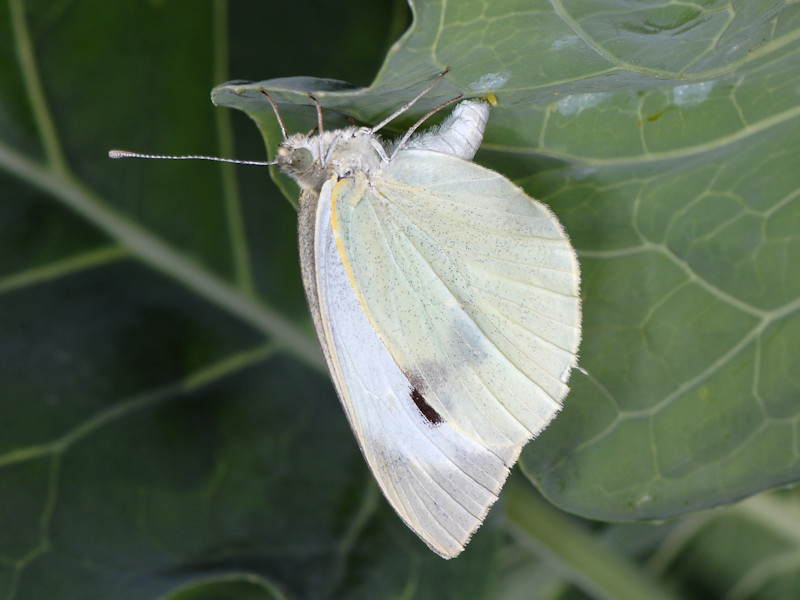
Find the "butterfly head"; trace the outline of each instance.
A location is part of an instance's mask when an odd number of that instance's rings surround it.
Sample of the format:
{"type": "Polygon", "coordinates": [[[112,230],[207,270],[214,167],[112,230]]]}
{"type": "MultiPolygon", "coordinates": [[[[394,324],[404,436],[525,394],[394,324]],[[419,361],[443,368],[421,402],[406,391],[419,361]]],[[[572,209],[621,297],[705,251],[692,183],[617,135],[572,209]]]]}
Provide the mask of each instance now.
{"type": "Polygon", "coordinates": [[[295,134],[284,140],[279,146],[277,151],[276,162],[282,171],[294,179],[304,189],[312,189],[319,190],[327,175],[321,156],[324,150],[320,136],[311,136],[300,134],[295,134]]]}

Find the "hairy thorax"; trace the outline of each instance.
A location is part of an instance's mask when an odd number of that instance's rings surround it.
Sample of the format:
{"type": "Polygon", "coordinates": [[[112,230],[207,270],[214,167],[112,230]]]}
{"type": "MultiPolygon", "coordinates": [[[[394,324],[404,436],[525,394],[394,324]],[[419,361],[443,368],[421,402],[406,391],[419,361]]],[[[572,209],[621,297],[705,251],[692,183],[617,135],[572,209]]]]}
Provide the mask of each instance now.
{"type": "Polygon", "coordinates": [[[284,141],[279,147],[277,157],[278,163],[284,172],[295,179],[304,190],[319,192],[324,182],[332,178],[347,178],[358,172],[363,172],[368,176],[380,167],[381,163],[388,161],[387,154],[379,137],[364,128],[351,127],[344,129],[324,132],[316,135],[295,134],[284,141]]]}

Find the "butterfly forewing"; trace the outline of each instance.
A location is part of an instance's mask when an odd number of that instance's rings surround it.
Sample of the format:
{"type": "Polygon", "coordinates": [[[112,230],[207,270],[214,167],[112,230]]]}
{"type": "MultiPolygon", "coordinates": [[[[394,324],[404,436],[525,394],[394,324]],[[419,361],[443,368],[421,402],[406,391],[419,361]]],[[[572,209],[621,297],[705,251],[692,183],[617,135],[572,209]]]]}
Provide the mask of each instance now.
{"type": "Polygon", "coordinates": [[[476,440],[492,445],[520,445],[536,434],[554,417],[567,390],[566,379],[575,362],[580,333],[577,265],[573,249],[552,213],[502,176],[470,162],[438,152],[407,149],[370,177],[368,185],[357,176],[339,182],[334,191],[334,228],[344,264],[366,314],[400,369],[444,420],[476,440]]]}

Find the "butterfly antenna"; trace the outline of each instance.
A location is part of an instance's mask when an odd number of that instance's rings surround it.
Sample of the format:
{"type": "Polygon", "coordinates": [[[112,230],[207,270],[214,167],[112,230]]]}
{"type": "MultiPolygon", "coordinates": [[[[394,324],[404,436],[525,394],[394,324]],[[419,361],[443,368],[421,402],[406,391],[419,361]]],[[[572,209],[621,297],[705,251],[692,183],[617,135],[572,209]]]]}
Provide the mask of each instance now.
{"type": "Polygon", "coordinates": [[[108,156],[113,159],[128,158],[153,159],[170,160],[203,160],[227,163],[248,165],[265,166],[276,165],[278,161],[255,161],[231,159],[213,156],[197,155],[161,155],[140,153],[115,149],[108,152],[108,156]]]}
{"type": "MultiPolygon", "coordinates": [[[[318,135],[316,136],[318,157],[319,155],[322,161],[323,151],[321,134],[323,133],[323,110],[321,105],[317,99],[310,93],[308,93],[308,97],[312,100],[316,108],[318,125],[317,126],[317,131],[318,135]]],[[[329,156],[330,156],[335,146],[335,144],[330,147],[327,158],[326,156],[323,164],[327,164],[329,156]]]]}
{"type": "Polygon", "coordinates": [[[308,97],[312,100],[315,105],[317,113],[318,127],[318,132],[319,134],[323,133],[323,110],[321,105],[317,99],[310,93],[308,93],[308,97]]]}
{"type": "MultiPolygon", "coordinates": [[[[443,79],[450,69],[447,67],[424,89],[411,100],[390,115],[381,122],[370,129],[371,134],[377,132],[390,122],[413,106],[417,101],[429,92],[443,79]]],[[[440,107],[433,111],[434,112],[442,107],[440,107]]]]}
{"type": "Polygon", "coordinates": [[[285,125],[280,115],[278,108],[276,104],[268,92],[264,89],[260,88],[260,92],[266,97],[273,110],[280,127],[284,142],[288,138],[287,133],[285,125]]]}

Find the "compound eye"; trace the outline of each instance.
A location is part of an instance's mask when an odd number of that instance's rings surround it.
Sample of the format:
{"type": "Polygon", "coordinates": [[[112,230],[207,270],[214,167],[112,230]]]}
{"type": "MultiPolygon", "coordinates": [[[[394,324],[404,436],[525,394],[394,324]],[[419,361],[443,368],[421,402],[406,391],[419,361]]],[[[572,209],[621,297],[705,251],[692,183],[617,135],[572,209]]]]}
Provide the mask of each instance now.
{"type": "Polygon", "coordinates": [[[306,171],[313,165],[313,157],[310,151],[304,148],[298,148],[292,153],[291,162],[291,166],[298,171],[306,171]]]}

